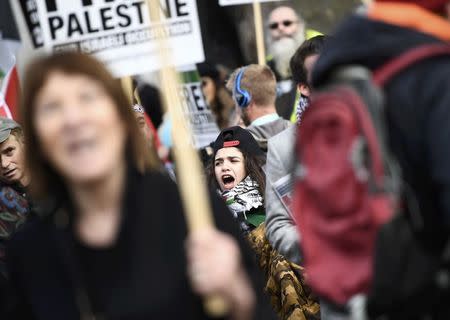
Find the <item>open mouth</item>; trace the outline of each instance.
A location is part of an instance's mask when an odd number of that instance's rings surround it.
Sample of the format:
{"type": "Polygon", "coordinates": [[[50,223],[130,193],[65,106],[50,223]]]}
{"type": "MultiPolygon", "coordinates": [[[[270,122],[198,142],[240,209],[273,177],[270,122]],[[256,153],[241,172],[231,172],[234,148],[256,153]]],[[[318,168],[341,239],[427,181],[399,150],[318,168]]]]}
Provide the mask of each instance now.
{"type": "Polygon", "coordinates": [[[221,179],[222,179],[223,184],[226,189],[228,189],[234,187],[235,178],[233,176],[229,175],[223,175],[221,179]]]}

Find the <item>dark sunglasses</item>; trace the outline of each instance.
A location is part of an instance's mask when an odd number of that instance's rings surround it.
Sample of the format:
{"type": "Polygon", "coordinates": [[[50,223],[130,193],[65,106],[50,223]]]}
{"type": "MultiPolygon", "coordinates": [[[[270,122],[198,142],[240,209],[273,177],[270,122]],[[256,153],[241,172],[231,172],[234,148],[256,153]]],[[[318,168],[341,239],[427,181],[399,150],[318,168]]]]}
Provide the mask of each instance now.
{"type": "Polygon", "coordinates": [[[289,20],[285,20],[281,22],[276,22],[269,24],[269,28],[273,30],[277,29],[280,23],[285,27],[288,27],[297,22],[295,21],[289,20]]]}

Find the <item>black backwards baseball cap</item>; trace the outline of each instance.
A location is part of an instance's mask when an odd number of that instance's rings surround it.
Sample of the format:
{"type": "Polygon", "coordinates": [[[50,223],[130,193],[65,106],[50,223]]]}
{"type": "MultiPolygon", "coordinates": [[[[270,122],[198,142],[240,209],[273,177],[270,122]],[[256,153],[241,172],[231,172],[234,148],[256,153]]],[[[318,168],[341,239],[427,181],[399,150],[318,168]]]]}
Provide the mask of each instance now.
{"type": "Polygon", "coordinates": [[[215,141],[212,146],[214,155],[216,154],[218,150],[228,147],[235,147],[249,154],[256,156],[263,156],[265,155],[254,138],[251,133],[244,129],[238,126],[234,126],[223,130],[221,132],[215,141]]]}
{"type": "Polygon", "coordinates": [[[4,142],[8,139],[10,135],[12,130],[16,128],[20,128],[19,124],[13,120],[5,117],[0,117],[0,143],[4,142]]]}

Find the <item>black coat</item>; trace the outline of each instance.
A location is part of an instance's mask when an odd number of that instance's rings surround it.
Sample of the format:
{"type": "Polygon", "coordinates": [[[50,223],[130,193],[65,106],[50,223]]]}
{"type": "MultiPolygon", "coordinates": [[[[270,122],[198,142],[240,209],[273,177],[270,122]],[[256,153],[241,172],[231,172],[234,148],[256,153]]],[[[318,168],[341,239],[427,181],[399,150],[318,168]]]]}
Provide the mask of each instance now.
{"type": "MultiPolygon", "coordinates": [[[[390,148],[399,162],[406,183],[411,186],[417,199],[429,230],[450,229],[450,56],[429,59],[412,66],[393,79],[385,88],[387,120],[390,148]]],[[[355,15],[342,24],[326,45],[313,70],[313,86],[317,87],[326,82],[327,76],[335,66],[346,64],[361,64],[373,70],[407,50],[423,44],[443,43],[444,42],[430,35],[410,29],[368,19],[364,17],[355,15]]]]}
{"type": "MultiPolygon", "coordinates": [[[[206,319],[200,298],[191,291],[186,274],[186,260],[184,246],[187,231],[180,200],[176,187],[169,179],[158,173],[150,173],[142,175],[130,169],[128,178],[123,210],[124,215],[116,244],[111,249],[99,250],[85,247],[74,239],[70,222],[66,227],[61,227],[61,217],[59,213],[48,216],[45,220],[36,219],[14,237],[10,245],[10,273],[18,293],[18,301],[12,315],[1,319],[28,319],[65,320],[80,319],[80,310],[85,310],[88,305],[108,319],[206,319]]],[[[224,204],[215,198],[213,204],[216,223],[219,229],[231,234],[238,240],[242,249],[244,263],[249,273],[257,295],[257,311],[254,319],[272,318],[272,312],[268,303],[262,293],[263,288],[258,269],[251,251],[240,237],[239,232],[224,204]]]]}
{"type": "MultiPolygon", "coordinates": [[[[391,278],[390,289],[385,291],[387,295],[399,293],[401,301],[390,301],[390,308],[399,313],[391,319],[417,319],[424,313],[434,316],[429,319],[449,319],[450,309],[448,305],[449,296],[437,289],[435,278],[417,270],[426,269],[429,264],[434,265],[448,236],[450,228],[450,56],[442,56],[423,61],[412,66],[395,77],[384,89],[386,101],[386,118],[390,150],[397,159],[402,170],[402,175],[410,197],[414,195],[424,222],[424,227],[416,239],[420,239],[420,246],[411,241],[405,244],[406,250],[400,253],[398,249],[403,244],[404,234],[392,235],[395,240],[385,245],[385,257],[391,257],[390,261],[377,261],[377,270],[387,277],[393,274],[398,276],[391,278]],[[413,257],[420,257],[419,262],[413,257]]],[[[337,65],[360,64],[373,71],[395,57],[409,49],[426,44],[445,43],[436,37],[412,29],[372,20],[362,16],[354,15],[342,24],[325,46],[315,66],[313,73],[313,86],[318,87],[326,83],[327,77],[337,65]]],[[[405,207],[407,218],[409,212],[405,207]]]]}

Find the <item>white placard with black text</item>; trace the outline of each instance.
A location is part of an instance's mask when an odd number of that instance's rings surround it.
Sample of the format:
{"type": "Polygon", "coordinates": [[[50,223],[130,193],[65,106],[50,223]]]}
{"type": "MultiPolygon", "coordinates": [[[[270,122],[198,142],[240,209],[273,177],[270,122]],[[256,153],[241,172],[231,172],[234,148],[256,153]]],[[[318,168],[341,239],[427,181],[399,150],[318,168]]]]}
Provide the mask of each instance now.
{"type": "Polygon", "coordinates": [[[111,71],[118,77],[140,74],[157,70],[161,68],[158,55],[157,37],[163,34],[167,35],[174,66],[179,66],[198,63],[204,60],[204,55],[196,4],[196,0],[160,0],[162,22],[158,24],[150,23],[149,12],[146,1],[142,0],[10,0],[13,2],[18,1],[21,5],[13,5],[16,21],[21,21],[26,24],[26,28],[21,28],[21,37],[30,40],[36,50],[43,50],[47,52],[54,52],[66,50],[77,50],[94,55],[107,64],[111,71]]]}
{"type": "Polygon", "coordinates": [[[213,115],[211,111],[207,105],[202,92],[201,83],[199,82],[194,82],[190,83],[186,83],[179,86],[183,110],[186,116],[191,129],[193,140],[193,144],[195,148],[199,149],[207,146],[216,139],[220,132],[213,115]]]}

